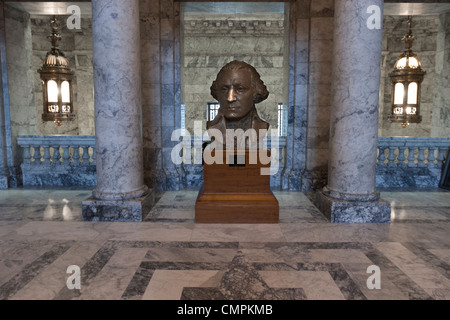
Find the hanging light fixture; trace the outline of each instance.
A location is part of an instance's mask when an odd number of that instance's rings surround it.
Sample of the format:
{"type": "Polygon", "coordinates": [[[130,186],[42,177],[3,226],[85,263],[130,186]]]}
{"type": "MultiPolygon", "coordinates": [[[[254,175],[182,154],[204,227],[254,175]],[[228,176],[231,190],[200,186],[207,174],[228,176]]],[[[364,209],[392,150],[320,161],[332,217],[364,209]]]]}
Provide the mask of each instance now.
{"type": "Polygon", "coordinates": [[[45,121],[53,121],[57,126],[61,126],[64,121],[73,121],[75,117],[73,110],[72,80],[74,73],[68,66],[68,61],[63,53],[58,47],[61,37],[58,31],[59,25],[55,16],[50,20],[51,34],[47,37],[51,40],[52,48],[47,54],[42,67],[38,70],[43,86],[43,110],[42,119],[45,121]]]}
{"type": "Polygon", "coordinates": [[[408,22],[409,28],[408,32],[402,39],[405,43],[405,50],[399,57],[394,65],[394,69],[389,75],[391,79],[393,91],[392,100],[391,113],[388,118],[389,122],[401,123],[401,126],[405,128],[411,123],[420,123],[422,119],[420,112],[420,98],[421,84],[426,72],[422,70],[420,61],[411,49],[415,37],[413,36],[411,27],[412,23],[412,17],[408,16],[408,22]]]}

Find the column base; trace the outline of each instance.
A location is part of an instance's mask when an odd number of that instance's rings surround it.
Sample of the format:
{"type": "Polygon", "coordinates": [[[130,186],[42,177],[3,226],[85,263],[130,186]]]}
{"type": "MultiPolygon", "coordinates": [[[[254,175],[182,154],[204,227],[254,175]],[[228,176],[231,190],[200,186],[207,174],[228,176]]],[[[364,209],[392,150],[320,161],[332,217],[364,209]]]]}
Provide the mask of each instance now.
{"type": "Polygon", "coordinates": [[[327,196],[321,191],[317,191],[313,201],[316,206],[330,222],[335,223],[390,223],[391,213],[391,206],[390,202],[380,199],[373,201],[358,201],[340,200],[327,196]]]}
{"type": "Polygon", "coordinates": [[[154,193],[152,189],[147,194],[139,198],[127,200],[101,200],[91,197],[82,202],[82,215],[84,221],[99,221],[122,222],[139,222],[143,221],[151,209],[154,203],[154,193]]]}

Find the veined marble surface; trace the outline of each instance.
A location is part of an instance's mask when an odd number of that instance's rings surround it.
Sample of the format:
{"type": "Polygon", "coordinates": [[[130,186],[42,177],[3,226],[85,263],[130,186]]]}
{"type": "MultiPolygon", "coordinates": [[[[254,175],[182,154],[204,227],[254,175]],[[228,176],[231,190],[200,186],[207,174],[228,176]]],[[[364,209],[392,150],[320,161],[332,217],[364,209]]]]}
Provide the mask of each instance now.
{"type": "Polygon", "coordinates": [[[143,179],[143,152],[142,129],[140,124],[142,120],[141,98],[140,52],[139,28],[139,1],[98,0],[92,3],[94,67],[96,147],[97,169],[97,188],[94,192],[94,196],[98,199],[107,200],[127,200],[141,197],[147,191],[143,179]]]}
{"type": "Polygon", "coordinates": [[[332,91],[330,115],[329,169],[328,186],[329,191],[345,195],[373,195],[375,191],[378,110],[379,104],[380,54],[382,43],[382,29],[368,29],[367,21],[371,15],[366,11],[369,6],[377,7],[382,13],[383,1],[353,0],[335,0],[333,54],[334,58],[332,80],[333,86],[332,91]]]}
{"type": "Polygon", "coordinates": [[[91,195],[90,189],[59,190],[55,189],[9,189],[0,191],[0,299],[20,300],[25,299],[175,299],[244,299],[292,300],[297,299],[368,300],[387,299],[403,300],[414,299],[450,299],[450,192],[442,189],[431,189],[425,192],[381,190],[381,196],[392,204],[392,222],[388,224],[330,224],[312,204],[307,195],[300,192],[274,192],[280,204],[280,224],[195,224],[193,219],[197,190],[164,192],[144,222],[82,222],[81,202],[91,195]],[[78,265],[81,271],[81,289],[69,290],[65,284],[69,276],[66,271],[69,265],[78,265]],[[366,283],[369,276],[366,269],[372,265],[380,266],[381,273],[381,289],[368,290],[366,283]]]}

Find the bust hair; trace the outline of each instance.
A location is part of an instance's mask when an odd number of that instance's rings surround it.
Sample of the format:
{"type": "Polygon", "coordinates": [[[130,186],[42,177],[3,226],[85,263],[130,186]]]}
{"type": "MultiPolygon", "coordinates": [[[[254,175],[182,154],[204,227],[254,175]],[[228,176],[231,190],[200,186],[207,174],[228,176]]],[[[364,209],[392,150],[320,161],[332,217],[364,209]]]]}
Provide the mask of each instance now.
{"type": "Polygon", "coordinates": [[[239,70],[244,69],[250,71],[251,77],[251,82],[255,90],[255,95],[254,102],[255,104],[263,101],[267,99],[269,93],[264,83],[261,79],[259,74],[253,66],[242,61],[234,61],[230,62],[223,67],[222,68],[217,75],[216,80],[212,84],[210,88],[211,94],[214,99],[218,100],[217,93],[218,88],[217,87],[217,81],[223,72],[229,70],[239,70]]]}

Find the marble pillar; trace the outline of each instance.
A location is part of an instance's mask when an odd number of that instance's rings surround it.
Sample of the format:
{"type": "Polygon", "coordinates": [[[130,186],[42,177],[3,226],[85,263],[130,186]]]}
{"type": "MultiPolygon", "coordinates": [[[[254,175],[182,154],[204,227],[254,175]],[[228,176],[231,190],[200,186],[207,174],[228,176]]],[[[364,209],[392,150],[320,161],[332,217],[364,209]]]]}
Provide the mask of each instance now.
{"type": "MultiPolygon", "coordinates": [[[[8,188],[9,182],[9,177],[7,164],[5,160],[6,158],[7,151],[5,142],[6,138],[7,132],[5,124],[6,124],[5,117],[7,111],[9,115],[9,105],[5,107],[4,90],[8,91],[8,87],[3,85],[4,73],[7,78],[7,74],[3,63],[4,59],[3,54],[7,52],[2,50],[0,53],[0,85],[0,127],[0,190],[8,188]]],[[[4,19],[3,21],[3,2],[0,5],[0,11],[1,15],[0,19],[0,31],[2,31],[0,34],[0,50],[5,48],[4,19]]]]}
{"type": "Polygon", "coordinates": [[[10,103],[6,54],[6,32],[4,7],[5,5],[3,1],[0,4],[0,190],[18,186],[18,176],[14,160],[12,140],[11,121],[10,103]]]}
{"type": "Polygon", "coordinates": [[[308,91],[308,84],[306,80],[308,76],[307,52],[309,28],[309,1],[298,1],[289,3],[289,55],[287,56],[289,65],[288,119],[287,124],[287,138],[286,163],[281,175],[281,189],[286,190],[297,191],[302,189],[302,177],[304,173],[306,164],[307,102],[306,98],[308,91]]]}
{"type": "Polygon", "coordinates": [[[97,178],[97,187],[91,198],[83,202],[83,216],[84,220],[119,221],[142,221],[149,211],[153,201],[152,194],[144,183],[143,174],[143,151],[141,97],[139,4],[138,0],[92,0],[92,7],[95,107],[97,178]]]}
{"type": "Polygon", "coordinates": [[[331,222],[365,223],[372,222],[382,223],[390,221],[390,203],[381,199],[379,193],[375,188],[378,129],[378,119],[382,24],[383,0],[335,0],[334,40],[330,129],[328,177],[328,184],[318,195],[318,206],[331,222]],[[374,19],[378,19],[378,27],[374,19]]]}

